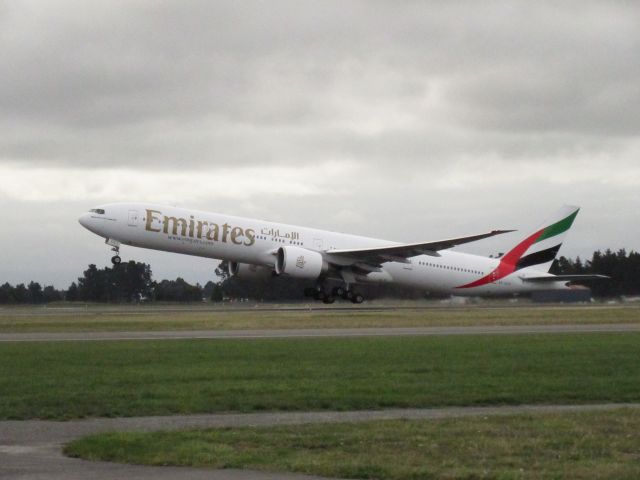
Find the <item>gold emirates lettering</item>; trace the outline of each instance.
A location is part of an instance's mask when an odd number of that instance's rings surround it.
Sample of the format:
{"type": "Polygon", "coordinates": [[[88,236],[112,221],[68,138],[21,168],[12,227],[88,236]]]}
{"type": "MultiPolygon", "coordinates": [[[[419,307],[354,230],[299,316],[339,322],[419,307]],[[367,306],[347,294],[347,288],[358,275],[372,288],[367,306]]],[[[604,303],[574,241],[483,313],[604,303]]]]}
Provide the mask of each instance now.
{"type": "Polygon", "coordinates": [[[255,231],[252,229],[244,229],[240,227],[230,225],[226,223],[221,226],[212,222],[197,220],[192,214],[188,219],[163,215],[161,211],[146,209],[146,220],[145,229],[150,232],[177,235],[186,237],[211,240],[225,243],[230,242],[237,245],[252,246],[255,242],[255,231]],[[154,227],[154,221],[160,222],[161,226],[154,227]]]}

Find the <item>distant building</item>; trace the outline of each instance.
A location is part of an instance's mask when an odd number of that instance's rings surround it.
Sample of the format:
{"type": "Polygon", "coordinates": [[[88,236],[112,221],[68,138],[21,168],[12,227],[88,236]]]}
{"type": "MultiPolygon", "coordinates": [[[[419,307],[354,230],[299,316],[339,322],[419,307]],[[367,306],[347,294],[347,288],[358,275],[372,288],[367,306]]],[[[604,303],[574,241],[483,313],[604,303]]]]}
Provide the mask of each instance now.
{"type": "Polygon", "coordinates": [[[537,303],[586,303],[591,302],[592,298],[591,291],[588,287],[577,287],[567,290],[545,290],[532,292],[531,297],[532,302],[537,303]]]}

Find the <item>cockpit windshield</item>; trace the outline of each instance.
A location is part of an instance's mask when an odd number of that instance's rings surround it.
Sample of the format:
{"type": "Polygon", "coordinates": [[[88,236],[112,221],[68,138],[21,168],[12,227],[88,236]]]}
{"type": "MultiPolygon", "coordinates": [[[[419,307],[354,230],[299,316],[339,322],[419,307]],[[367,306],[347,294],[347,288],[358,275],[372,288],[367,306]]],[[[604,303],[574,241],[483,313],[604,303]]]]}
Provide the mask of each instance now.
{"type": "Polygon", "coordinates": [[[105,210],[103,209],[91,209],[90,212],[93,213],[101,214],[105,214],[105,210]]]}

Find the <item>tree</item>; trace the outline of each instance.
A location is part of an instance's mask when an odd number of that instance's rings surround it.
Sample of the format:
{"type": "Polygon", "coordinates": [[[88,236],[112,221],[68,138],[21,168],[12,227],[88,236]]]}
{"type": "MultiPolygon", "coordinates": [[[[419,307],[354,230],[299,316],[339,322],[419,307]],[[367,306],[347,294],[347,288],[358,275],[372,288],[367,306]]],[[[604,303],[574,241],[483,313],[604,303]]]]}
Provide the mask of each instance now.
{"type": "Polygon", "coordinates": [[[150,297],[152,293],[152,274],[150,266],[146,264],[131,261],[112,268],[106,267],[100,270],[93,264],[84,272],[83,277],[78,279],[78,297],[84,301],[105,302],[125,302],[138,301],[142,298],[150,297]]]}
{"type": "Polygon", "coordinates": [[[224,297],[223,289],[222,288],[220,284],[214,284],[210,297],[211,301],[216,302],[218,303],[223,301],[224,297]]]}
{"type": "Polygon", "coordinates": [[[28,303],[29,299],[29,292],[23,283],[17,285],[13,290],[13,294],[16,302],[21,304],[28,303]]]}
{"type": "Polygon", "coordinates": [[[107,297],[106,293],[107,289],[106,280],[104,273],[99,271],[98,270],[95,264],[90,264],[87,270],[83,271],[83,277],[78,278],[78,291],[80,299],[86,301],[106,301],[107,297]]]}
{"type": "Polygon", "coordinates": [[[9,304],[17,302],[14,295],[14,289],[8,282],[0,286],[0,304],[9,304]]]}
{"type": "Polygon", "coordinates": [[[199,285],[191,285],[179,276],[176,280],[164,280],[159,283],[155,284],[154,293],[155,299],[159,301],[168,301],[189,302],[202,301],[203,297],[203,288],[199,285]]]}
{"type": "Polygon", "coordinates": [[[66,301],[76,301],[80,299],[80,297],[79,290],[77,285],[74,281],[66,291],[65,298],[66,301]]]}
{"type": "Polygon", "coordinates": [[[48,303],[62,300],[62,293],[54,288],[53,286],[46,286],[43,290],[43,302],[48,303]]]}
{"type": "Polygon", "coordinates": [[[42,288],[40,284],[36,282],[31,281],[27,287],[28,291],[28,302],[35,304],[44,303],[44,297],[42,288]]]}

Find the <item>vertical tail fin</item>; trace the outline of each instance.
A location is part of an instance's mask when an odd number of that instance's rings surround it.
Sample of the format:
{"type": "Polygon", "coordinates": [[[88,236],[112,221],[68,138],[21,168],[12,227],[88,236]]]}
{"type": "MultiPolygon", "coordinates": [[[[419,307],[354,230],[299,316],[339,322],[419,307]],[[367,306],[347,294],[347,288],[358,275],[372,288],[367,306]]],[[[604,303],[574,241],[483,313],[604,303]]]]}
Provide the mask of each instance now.
{"type": "Polygon", "coordinates": [[[566,205],[552,215],[543,225],[532,233],[523,241],[506,254],[504,260],[509,263],[515,266],[515,271],[526,267],[542,271],[547,272],[550,268],[557,254],[568,231],[572,225],[579,211],[579,207],[566,205]]]}
{"type": "Polygon", "coordinates": [[[480,286],[492,283],[517,271],[524,268],[532,268],[544,272],[548,272],[556,256],[569,229],[572,225],[579,211],[579,207],[573,206],[564,206],[553,215],[539,228],[530,234],[507,253],[501,257],[499,265],[491,272],[485,276],[473,282],[457,287],[462,289],[480,286]]]}

